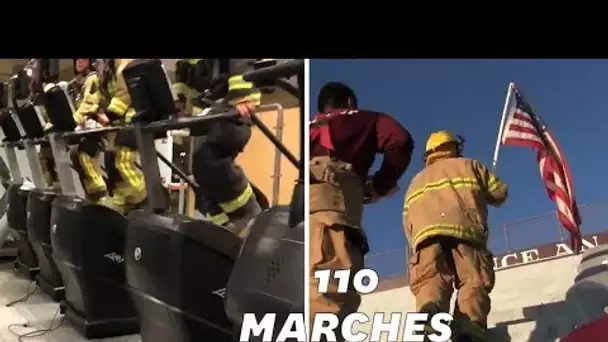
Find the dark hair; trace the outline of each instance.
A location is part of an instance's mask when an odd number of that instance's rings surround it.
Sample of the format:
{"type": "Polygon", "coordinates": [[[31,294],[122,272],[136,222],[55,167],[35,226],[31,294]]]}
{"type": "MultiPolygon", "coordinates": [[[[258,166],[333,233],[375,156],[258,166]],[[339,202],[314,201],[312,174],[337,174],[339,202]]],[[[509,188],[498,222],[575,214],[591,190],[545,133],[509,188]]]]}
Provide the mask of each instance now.
{"type": "Polygon", "coordinates": [[[327,82],[320,91],[317,99],[318,109],[319,112],[324,112],[327,107],[334,108],[345,108],[349,107],[349,102],[356,110],[357,106],[357,99],[353,90],[345,84],[338,82],[327,82]]]}
{"type": "Polygon", "coordinates": [[[94,60],[93,58],[74,58],[73,61],[73,65],[74,75],[78,75],[79,73],[77,70],[76,66],[77,62],[78,59],[87,59],[88,61],[88,69],[93,70],[94,72],[95,68],[94,64],[94,60]]]}

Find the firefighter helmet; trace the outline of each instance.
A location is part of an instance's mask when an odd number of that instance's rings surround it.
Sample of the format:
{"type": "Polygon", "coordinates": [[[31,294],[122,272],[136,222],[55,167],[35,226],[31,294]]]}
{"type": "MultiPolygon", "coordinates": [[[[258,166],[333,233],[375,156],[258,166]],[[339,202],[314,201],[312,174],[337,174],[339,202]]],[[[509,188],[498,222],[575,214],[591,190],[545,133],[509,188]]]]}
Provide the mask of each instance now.
{"type": "Polygon", "coordinates": [[[431,133],[426,143],[425,154],[425,159],[432,153],[436,151],[441,147],[445,147],[446,144],[456,144],[458,151],[459,155],[461,155],[464,147],[464,140],[462,136],[453,134],[453,133],[446,130],[443,130],[431,133]]]}

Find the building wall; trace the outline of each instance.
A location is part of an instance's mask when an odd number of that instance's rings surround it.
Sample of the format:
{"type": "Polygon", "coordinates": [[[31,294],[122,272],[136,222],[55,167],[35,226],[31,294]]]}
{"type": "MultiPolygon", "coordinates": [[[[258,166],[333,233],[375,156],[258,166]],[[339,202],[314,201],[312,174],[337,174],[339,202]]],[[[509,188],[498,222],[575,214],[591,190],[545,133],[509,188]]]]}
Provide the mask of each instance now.
{"type": "MultiPolygon", "coordinates": [[[[298,176],[298,171],[276,148],[273,144],[259,129],[254,127],[251,139],[244,151],[237,159],[237,163],[243,168],[250,181],[262,191],[271,203],[286,204],[290,202],[294,186],[298,176]],[[279,177],[279,185],[278,190],[274,190],[274,177],[279,177]],[[276,162],[277,155],[281,160],[278,168],[276,162]],[[278,197],[274,196],[275,191],[278,191],[278,197]]],[[[299,159],[300,141],[300,116],[298,107],[282,109],[283,123],[280,127],[279,111],[271,109],[258,112],[258,116],[275,135],[279,134],[278,129],[282,128],[282,142],[299,159]]]]}
{"type": "MultiPolygon", "coordinates": [[[[582,309],[576,306],[577,300],[580,306],[586,299],[579,294],[571,297],[569,293],[582,269],[587,269],[594,265],[588,260],[585,266],[581,265],[581,259],[590,251],[594,251],[594,263],[608,263],[605,246],[608,246],[608,232],[603,232],[584,237],[582,255],[574,255],[564,242],[549,244],[511,254],[536,255],[534,260],[524,261],[504,267],[497,265],[495,286],[491,293],[492,309],[488,320],[489,334],[488,341],[535,342],[553,342],[571,332],[575,326],[588,321],[595,307],[582,309]]],[[[415,300],[408,286],[389,287],[391,281],[385,281],[376,291],[363,297],[359,311],[366,313],[370,318],[374,313],[415,312],[415,300]]],[[[600,294],[596,291],[584,294],[599,305],[606,305],[608,297],[605,293],[600,294]]],[[[596,274],[604,276],[598,282],[600,288],[608,289],[608,284],[601,280],[608,277],[593,270],[596,274]]],[[[370,323],[358,326],[366,333],[370,328],[370,323]]],[[[456,296],[452,297],[452,311],[456,296]]],[[[386,341],[386,333],[380,341],[386,341]]]]}
{"type": "MultiPolygon", "coordinates": [[[[581,256],[573,256],[565,258],[501,271],[497,272],[496,285],[491,294],[492,302],[492,310],[489,317],[489,327],[493,338],[488,341],[535,342],[554,342],[557,337],[563,336],[570,332],[576,320],[568,316],[569,310],[563,302],[576,274],[576,268],[580,262],[581,256]]],[[[401,287],[393,290],[365,295],[359,311],[365,313],[370,317],[376,312],[415,312],[414,299],[409,287],[401,287]]],[[[369,324],[360,325],[362,331],[369,331],[369,324]]],[[[380,341],[386,341],[386,334],[380,341]]]]}

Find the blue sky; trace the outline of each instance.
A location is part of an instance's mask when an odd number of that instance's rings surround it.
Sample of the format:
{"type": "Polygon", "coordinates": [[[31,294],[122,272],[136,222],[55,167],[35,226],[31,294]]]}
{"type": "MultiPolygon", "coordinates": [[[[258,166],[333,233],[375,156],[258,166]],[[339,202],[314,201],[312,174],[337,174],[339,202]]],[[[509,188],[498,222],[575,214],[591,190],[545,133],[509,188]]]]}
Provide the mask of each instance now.
{"type": "MultiPolygon", "coordinates": [[[[351,86],[357,94],[360,108],[385,112],[397,118],[413,135],[416,145],[412,163],[400,182],[401,192],[389,200],[365,208],[364,227],[370,238],[371,254],[383,254],[369,259],[373,264],[384,267],[384,275],[402,272],[405,240],[401,220],[403,196],[412,176],[423,168],[422,157],[425,142],[430,132],[447,128],[466,137],[465,156],[477,159],[490,167],[508,83],[514,81],[535,111],[545,122],[562,146],[574,175],[575,193],[580,204],[590,203],[589,207],[581,208],[584,234],[604,230],[602,225],[608,215],[608,204],[597,204],[608,199],[608,177],[605,178],[608,155],[608,60],[499,60],[371,60],[311,59],[311,110],[316,109],[316,97],[320,88],[328,81],[341,81],[351,86]]],[[[490,211],[491,237],[490,247],[497,253],[505,250],[506,246],[502,224],[554,211],[556,206],[548,198],[541,181],[534,152],[525,148],[504,146],[499,156],[498,175],[510,186],[510,198],[504,206],[490,211]]],[[[508,235],[511,248],[518,249],[561,239],[554,215],[546,215],[542,218],[509,224],[508,235]]]]}

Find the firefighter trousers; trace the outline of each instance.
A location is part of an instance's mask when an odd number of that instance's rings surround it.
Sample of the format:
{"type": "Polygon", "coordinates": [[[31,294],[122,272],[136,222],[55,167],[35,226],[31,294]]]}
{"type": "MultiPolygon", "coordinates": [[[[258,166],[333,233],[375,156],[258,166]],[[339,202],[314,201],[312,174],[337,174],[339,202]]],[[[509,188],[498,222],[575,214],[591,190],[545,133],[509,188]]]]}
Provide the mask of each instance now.
{"type": "MultiPolygon", "coordinates": [[[[310,240],[309,247],[310,267],[309,271],[310,297],[310,322],[312,327],[316,313],[332,313],[337,315],[341,320],[349,314],[357,311],[361,302],[361,295],[354,289],[352,281],[356,273],[364,267],[364,256],[367,251],[367,243],[361,227],[361,220],[363,208],[363,190],[362,181],[355,174],[350,171],[350,165],[342,162],[323,157],[310,160],[311,182],[309,189],[309,228],[310,240]],[[329,285],[326,293],[319,292],[319,279],[315,278],[315,272],[321,270],[351,270],[347,293],[338,293],[338,280],[330,275],[329,285]]],[[[336,332],[337,341],[343,341],[339,326],[336,332]]]]}
{"type": "Polygon", "coordinates": [[[207,214],[214,223],[226,226],[230,223],[234,223],[237,229],[243,228],[248,221],[260,212],[261,208],[257,200],[253,189],[242,169],[235,162],[237,155],[243,150],[251,135],[251,127],[247,125],[229,121],[222,121],[211,125],[193,154],[192,169],[193,175],[199,186],[197,193],[196,204],[197,209],[203,214],[207,214]]]}
{"type": "Polygon", "coordinates": [[[118,211],[125,214],[141,205],[145,201],[147,196],[143,173],[136,164],[139,158],[138,152],[130,147],[120,145],[116,145],[116,151],[104,154],[105,162],[108,174],[108,179],[112,192],[112,206],[118,211]]]}
{"type": "MultiPolygon", "coordinates": [[[[356,272],[364,268],[364,256],[361,246],[356,244],[349,238],[348,234],[351,227],[338,224],[341,220],[337,212],[317,212],[310,214],[309,221],[310,241],[309,245],[310,265],[309,276],[310,290],[310,323],[314,325],[314,318],[317,313],[333,313],[339,317],[340,321],[349,314],[357,311],[361,303],[361,295],[352,287],[352,281],[356,272]],[[319,293],[319,281],[315,276],[315,271],[324,270],[347,270],[351,270],[348,289],[346,293],[338,293],[338,280],[330,277],[327,293],[319,293]]],[[[335,334],[339,341],[343,341],[338,327],[335,334]]]]}
{"type": "Polygon", "coordinates": [[[92,139],[85,138],[76,148],[72,148],[70,152],[70,157],[72,164],[80,179],[87,199],[94,202],[99,200],[108,195],[108,191],[106,183],[101,171],[101,161],[102,149],[100,145],[101,141],[92,139]]]}
{"type": "Polygon", "coordinates": [[[60,191],[61,189],[57,173],[55,169],[55,164],[54,159],[50,145],[44,144],[40,146],[39,155],[38,153],[42,172],[45,183],[50,188],[54,191],[60,191]]]}
{"type": "Polygon", "coordinates": [[[458,292],[454,317],[453,331],[455,337],[465,335],[471,340],[477,342],[486,342],[487,319],[491,306],[489,294],[494,287],[495,277],[493,267],[493,255],[484,247],[475,246],[467,241],[449,237],[431,237],[418,246],[417,250],[411,253],[408,268],[411,290],[416,299],[417,311],[433,314],[437,311],[449,313],[450,301],[455,286],[458,292]]]}

